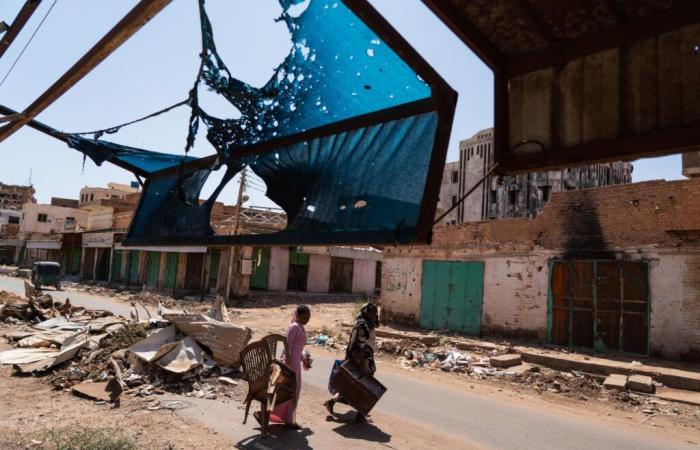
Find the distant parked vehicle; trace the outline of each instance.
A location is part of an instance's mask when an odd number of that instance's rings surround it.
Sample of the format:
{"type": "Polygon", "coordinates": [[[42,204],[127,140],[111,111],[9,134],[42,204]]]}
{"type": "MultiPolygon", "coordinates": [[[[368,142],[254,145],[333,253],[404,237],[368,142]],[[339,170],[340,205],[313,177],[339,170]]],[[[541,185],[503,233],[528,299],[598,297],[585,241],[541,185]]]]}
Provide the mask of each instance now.
{"type": "Polygon", "coordinates": [[[57,290],[61,290],[60,281],[60,275],[61,267],[59,263],[47,261],[42,261],[38,262],[35,262],[33,266],[31,281],[38,290],[42,286],[54,286],[57,290]]]}

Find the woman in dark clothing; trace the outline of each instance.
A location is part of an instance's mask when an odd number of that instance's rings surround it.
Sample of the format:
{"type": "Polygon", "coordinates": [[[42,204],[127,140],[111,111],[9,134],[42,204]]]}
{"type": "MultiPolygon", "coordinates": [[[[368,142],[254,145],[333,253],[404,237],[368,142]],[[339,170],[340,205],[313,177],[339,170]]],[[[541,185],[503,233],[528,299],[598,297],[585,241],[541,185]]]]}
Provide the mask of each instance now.
{"type": "MultiPolygon", "coordinates": [[[[344,362],[350,360],[354,362],[360,369],[363,374],[372,376],[376,371],[376,366],[374,360],[374,354],[376,342],[375,329],[379,324],[377,306],[371,303],[366,303],[361,309],[351,335],[346,351],[344,362]]],[[[324,403],[329,413],[334,415],[333,408],[336,402],[347,404],[347,401],[339,394],[335,394],[334,397],[324,403]]],[[[356,415],[356,421],[361,422],[366,420],[365,415],[358,411],[356,415]]]]}

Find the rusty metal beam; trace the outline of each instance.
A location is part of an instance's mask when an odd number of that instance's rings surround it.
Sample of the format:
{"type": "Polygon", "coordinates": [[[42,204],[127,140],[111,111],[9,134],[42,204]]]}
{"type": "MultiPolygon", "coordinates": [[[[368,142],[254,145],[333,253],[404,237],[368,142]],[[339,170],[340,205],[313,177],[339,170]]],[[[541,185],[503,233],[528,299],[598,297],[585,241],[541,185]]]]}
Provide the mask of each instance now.
{"type": "Polygon", "coordinates": [[[671,129],[658,132],[640,134],[627,137],[596,141],[569,147],[548,149],[538,154],[529,154],[521,159],[517,155],[512,155],[500,164],[503,173],[512,174],[533,171],[552,170],[576,165],[618,161],[674,154],[695,150],[700,150],[700,126],[696,125],[671,129]]]}
{"type": "Polygon", "coordinates": [[[483,36],[483,35],[473,24],[465,13],[457,8],[452,2],[444,0],[422,0],[425,5],[439,18],[486,64],[494,71],[505,70],[507,59],[497,47],[483,36]]]}
{"type": "Polygon", "coordinates": [[[41,3],[42,0],[27,0],[24,4],[8,29],[0,41],[0,59],[2,57],[31,17],[41,3]]]}
{"type": "Polygon", "coordinates": [[[57,81],[49,88],[23,112],[24,116],[7,124],[0,129],[0,143],[15,132],[54,102],[110,55],[114,51],[138,31],[152,18],[171,2],[171,0],[141,0],[138,4],[57,81]]]}
{"type": "Polygon", "coordinates": [[[646,38],[654,37],[664,33],[672,31],[691,24],[700,23],[700,6],[698,1],[691,1],[663,13],[646,16],[635,20],[631,20],[618,26],[598,31],[596,33],[550,46],[544,49],[529,53],[513,59],[508,64],[507,70],[509,78],[549,67],[567,63],[572,60],[613,48],[625,46],[646,38]]]}

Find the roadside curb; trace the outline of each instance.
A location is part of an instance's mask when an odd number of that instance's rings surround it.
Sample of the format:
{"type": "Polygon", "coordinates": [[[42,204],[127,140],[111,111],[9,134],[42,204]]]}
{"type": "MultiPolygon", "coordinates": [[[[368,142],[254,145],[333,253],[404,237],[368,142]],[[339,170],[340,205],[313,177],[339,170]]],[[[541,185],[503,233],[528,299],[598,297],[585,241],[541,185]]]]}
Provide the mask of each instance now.
{"type": "MultiPolygon", "coordinates": [[[[451,345],[460,350],[485,351],[505,351],[521,355],[524,362],[537,364],[556,369],[569,371],[573,370],[606,376],[613,374],[635,375],[635,374],[651,376],[654,380],[672,388],[700,392],[700,373],[670,368],[645,365],[634,365],[630,363],[607,360],[599,357],[590,357],[586,360],[580,360],[566,354],[550,354],[545,351],[538,351],[522,346],[512,347],[470,339],[456,339],[444,338],[441,342],[451,345]]],[[[377,329],[375,334],[379,338],[386,338],[404,340],[410,340],[430,346],[439,345],[441,341],[439,336],[423,334],[416,332],[408,332],[377,329]]],[[[352,327],[348,324],[342,324],[343,327],[352,327]]],[[[667,400],[678,401],[675,397],[667,400]]],[[[697,404],[693,402],[688,404],[697,404]]]]}

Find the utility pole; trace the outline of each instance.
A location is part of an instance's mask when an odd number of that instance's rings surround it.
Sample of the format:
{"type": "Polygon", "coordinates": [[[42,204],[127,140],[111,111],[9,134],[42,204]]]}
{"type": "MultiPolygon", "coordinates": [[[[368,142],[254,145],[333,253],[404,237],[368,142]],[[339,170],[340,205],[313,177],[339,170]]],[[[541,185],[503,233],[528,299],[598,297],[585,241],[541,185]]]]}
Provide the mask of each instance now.
{"type": "MultiPolygon", "coordinates": [[[[237,201],[235,207],[236,207],[234,221],[234,230],[233,234],[237,235],[239,230],[240,216],[247,173],[247,165],[242,170],[237,201]]],[[[234,269],[234,265],[238,260],[239,250],[239,246],[232,246],[230,250],[229,258],[228,271],[226,283],[225,299],[230,299],[231,288],[233,279],[234,269]]]]}

